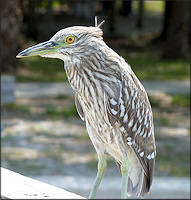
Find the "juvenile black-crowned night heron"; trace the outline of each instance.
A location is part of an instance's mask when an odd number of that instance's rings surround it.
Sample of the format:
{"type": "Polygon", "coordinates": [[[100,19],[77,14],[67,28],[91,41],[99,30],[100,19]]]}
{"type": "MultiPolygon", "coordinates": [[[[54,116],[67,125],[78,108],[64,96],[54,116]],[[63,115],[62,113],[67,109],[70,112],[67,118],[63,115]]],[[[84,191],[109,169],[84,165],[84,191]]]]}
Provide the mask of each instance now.
{"type": "Polygon", "coordinates": [[[154,135],[153,117],[151,107],[146,92],[144,88],[126,61],[104,43],[102,36],[103,34],[100,28],[103,22],[97,26],[97,18],[94,27],[73,26],[59,31],[48,41],[38,44],[23,51],[17,55],[17,58],[33,56],[37,55],[50,58],[58,58],[64,61],[64,65],[68,79],[76,94],[75,99],[77,110],[82,120],[85,120],[88,133],[98,155],[98,172],[92,189],[89,198],[94,198],[100,183],[106,171],[107,163],[104,157],[105,150],[114,158],[122,176],[122,187],[121,198],[127,198],[127,196],[132,195],[139,197],[149,192],[153,179],[156,151],[154,135]]]}

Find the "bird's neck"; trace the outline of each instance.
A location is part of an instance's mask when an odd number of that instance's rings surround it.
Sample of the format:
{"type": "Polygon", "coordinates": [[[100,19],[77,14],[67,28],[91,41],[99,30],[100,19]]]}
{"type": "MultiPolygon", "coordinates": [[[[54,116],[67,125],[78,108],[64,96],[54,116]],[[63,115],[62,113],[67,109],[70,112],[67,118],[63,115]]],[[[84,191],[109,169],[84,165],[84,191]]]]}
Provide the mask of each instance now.
{"type": "Polygon", "coordinates": [[[93,87],[101,88],[107,91],[111,92],[111,88],[105,88],[111,86],[112,82],[115,83],[121,79],[121,78],[118,65],[120,57],[118,59],[117,55],[115,58],[112,57],[113,55],[109,48],[105,47],[106,48],[99,49],[93,48],[88,51],[83,53],[82,56],[75,56],[71,57],[71,59],[66,61],[64,65],[68,79],[73,89],[80,94],[84,91],[86,87],[88,88],[93,85],[93,87]],[[109,85],[106,83],[110,83],[109,85]]]}

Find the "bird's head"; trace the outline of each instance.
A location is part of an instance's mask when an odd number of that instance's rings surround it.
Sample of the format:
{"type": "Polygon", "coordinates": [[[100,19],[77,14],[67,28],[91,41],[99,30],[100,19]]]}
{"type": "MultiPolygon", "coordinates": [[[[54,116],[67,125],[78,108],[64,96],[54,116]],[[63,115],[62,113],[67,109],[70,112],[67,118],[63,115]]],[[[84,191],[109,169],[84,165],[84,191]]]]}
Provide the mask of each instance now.
{"type": "Polygon", "coordinates": [[[97,25],[97,21],[96,20],[95,27],[75,26],[63,29],[57,32],[51,39],[47,41],[28,48],[19,53],[16,57],[18,58],[34,56],[39,56],[53,58],[58,58],[64,61],[71,58],[73,56],[79,56],[79,54],[88,51],[88,47],[93,46],[96,40],[102,40],[102,37],[103,33],[100,27],[104,22],[104,21],[97,25]]]}

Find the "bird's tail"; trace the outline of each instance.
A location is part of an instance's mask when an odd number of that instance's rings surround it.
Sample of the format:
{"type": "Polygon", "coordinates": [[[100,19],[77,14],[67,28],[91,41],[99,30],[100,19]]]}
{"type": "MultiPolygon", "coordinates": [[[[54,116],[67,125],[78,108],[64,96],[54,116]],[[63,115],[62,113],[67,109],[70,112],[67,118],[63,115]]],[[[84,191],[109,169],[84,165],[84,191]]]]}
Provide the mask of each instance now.
{"type": "Polygon", "coordinates": [[[149,186],[147,182],[147,178],[146,175],[145,175],[143,170],[142,170],[140,178],[138,184],[134,187],[133,188],[133,183],[130,177],[128,177],[128,184],[127,195],[130,196],[138,197],[142,197],[149,192],[149,186]]]}
{"type": "MultiPolygon", "coordinates": [[[[145,174],[143,169],[141,167],[140,169],[141,171],[138,176],[139,176],[138,179],[139,179],[136,185],[132,183],[134,182],[132,181],[134,181],[132,176],[129,176],[128,178],[128,182],[127,195],[130,196],[138,197],[142,197],[149,192],[150,188],[150,184],[148,182],[148,178],[145,174]],[[136,186],[133,186],[134,185],[136,186]]],[[[121,164],[116,161],[116,163],[121,174],[121,164]]]]}

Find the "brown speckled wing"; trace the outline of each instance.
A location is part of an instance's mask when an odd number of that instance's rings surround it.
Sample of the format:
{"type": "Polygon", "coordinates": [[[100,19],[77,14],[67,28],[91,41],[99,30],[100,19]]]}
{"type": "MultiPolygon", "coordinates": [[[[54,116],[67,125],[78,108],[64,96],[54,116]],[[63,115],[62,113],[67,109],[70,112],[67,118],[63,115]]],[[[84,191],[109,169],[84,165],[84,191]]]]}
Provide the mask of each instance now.
{"type": "Polygon", "coordinates": [[[116,122],[120,124],[120,129],[125,139],[128,146],[133,149],[147,177],[147,184],[146,182],[147,188],[145,185],[145,190],[149,190],[152,182],[154,171],[156,151],[155,141],[154,136],[154,129],[152,112],[149,100],[145,91],[143,87],[139,81],[133,73],[128,77],[124,74],[120,86],[120,91],[117,97],[108,98],[107,109],[106,108],[108,118],[111,125],[113,128],[116,122]]]}

